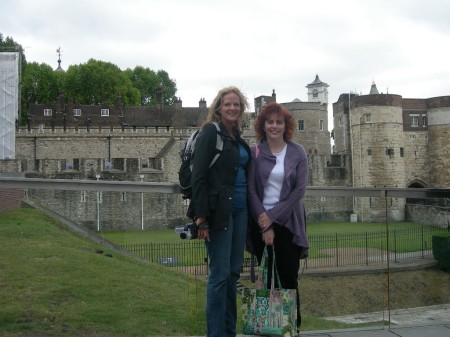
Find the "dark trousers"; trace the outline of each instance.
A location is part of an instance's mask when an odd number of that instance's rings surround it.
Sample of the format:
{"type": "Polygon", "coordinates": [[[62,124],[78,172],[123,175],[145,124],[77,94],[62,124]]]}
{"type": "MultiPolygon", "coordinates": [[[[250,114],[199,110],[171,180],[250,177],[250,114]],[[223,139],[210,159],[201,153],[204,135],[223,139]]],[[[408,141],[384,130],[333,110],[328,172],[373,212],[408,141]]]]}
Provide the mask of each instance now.
{"type": "MultiPolygon", "coordinates": [[[[288,289],[297,289],[298,285],[298,273],[300,265],[300,255],[301,251],[299,247],[292,243],[292,233],[286,228],[280,225],[274,224],[273,227],[275,234],[274,244],[276,260],[276,266],[281,284],[281,288],[288,289]]],[[[272,273],[271,269],[273,258],[273,247],[268,246],[269,257],[269,261],[268,283],[270,288],[271,275],[272,273]]],[[[276,279],[275,287],[280,287],[276,279]]],[[[257,259],[261,261],[262,255],[257,259]]]]}

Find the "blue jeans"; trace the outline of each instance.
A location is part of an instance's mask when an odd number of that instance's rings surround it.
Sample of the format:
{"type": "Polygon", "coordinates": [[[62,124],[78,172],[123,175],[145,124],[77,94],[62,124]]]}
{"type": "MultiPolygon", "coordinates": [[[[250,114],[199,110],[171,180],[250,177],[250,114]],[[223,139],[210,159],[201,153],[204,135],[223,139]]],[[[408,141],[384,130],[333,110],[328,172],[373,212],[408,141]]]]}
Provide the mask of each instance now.
{"type": "Polygon", "coordinates": [[[205,241],[209,259],[209,271],[207,289],[206,309],[207,331],[207,337],[236,337],[236,331],[237,314],[236,291],[236,283],[239,278],[242,264],[247,232],[247,209],[234,209],[230,217],[228,229],[225,231],[219,231],[210,227],[209,232],[210,241],[205,241]]]}

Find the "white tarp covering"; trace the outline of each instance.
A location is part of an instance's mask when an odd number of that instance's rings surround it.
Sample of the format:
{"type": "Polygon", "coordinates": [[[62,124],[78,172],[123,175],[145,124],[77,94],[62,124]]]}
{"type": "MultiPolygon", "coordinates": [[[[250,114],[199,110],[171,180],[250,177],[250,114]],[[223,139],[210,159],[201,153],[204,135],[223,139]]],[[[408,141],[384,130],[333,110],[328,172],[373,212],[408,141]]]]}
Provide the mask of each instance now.
{"type": "Polygon", "coordinates": [[[19,53],[15,52],[0,52],[0,159],[15,159],[15,125],[18,118],[19,80],[19,53]]]}

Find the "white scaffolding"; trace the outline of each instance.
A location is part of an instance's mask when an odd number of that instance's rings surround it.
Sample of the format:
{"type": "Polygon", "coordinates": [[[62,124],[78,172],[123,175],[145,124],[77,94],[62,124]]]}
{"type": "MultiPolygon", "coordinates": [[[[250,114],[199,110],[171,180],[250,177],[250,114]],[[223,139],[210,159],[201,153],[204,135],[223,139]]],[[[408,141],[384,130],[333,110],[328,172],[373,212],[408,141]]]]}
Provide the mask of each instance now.
{"type": "Polygon", "coordinates": [[[16,120],[18,120],[19,94],[19,53],[15,52],[0,52],[0,159],[15,159],[15,134],[16,120]]]}

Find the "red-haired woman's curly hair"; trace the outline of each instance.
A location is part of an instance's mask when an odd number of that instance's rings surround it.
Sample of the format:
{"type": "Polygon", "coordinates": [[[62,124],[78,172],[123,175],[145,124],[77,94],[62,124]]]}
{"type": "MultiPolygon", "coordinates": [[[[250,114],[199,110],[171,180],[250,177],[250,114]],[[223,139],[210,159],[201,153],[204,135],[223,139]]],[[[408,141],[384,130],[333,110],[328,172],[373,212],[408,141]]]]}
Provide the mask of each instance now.
{"type": "Polygon", "coordinates": [[[285,123],[285,130],[283,134],[284,141],[289,140],[292,138],[295,127],[295,120],[293,116],[288,109],[281,105],[275,102],[271,102],[264,107],[257,116],[254,126],[256,137],[258,141],[263,140],[268,140],[264,130],[265,122],[271,114],[280,114],[283,116],[285,123]]]}

